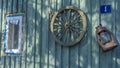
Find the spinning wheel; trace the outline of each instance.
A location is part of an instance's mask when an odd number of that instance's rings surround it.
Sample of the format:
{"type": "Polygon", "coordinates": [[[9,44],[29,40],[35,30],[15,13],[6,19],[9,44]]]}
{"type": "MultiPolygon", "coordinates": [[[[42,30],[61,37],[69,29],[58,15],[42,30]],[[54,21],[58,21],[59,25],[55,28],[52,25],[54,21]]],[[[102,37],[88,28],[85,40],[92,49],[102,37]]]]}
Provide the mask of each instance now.
{"type": "Polygon", "coordinates": [[[61,9],[53,15],[50,26],[50,29],[52,33],[54,38],[55,38],[56,42],[57,42],[62,45],[65,46],[70,46],[74,45],[80,41],[81,41],[84,36],[86,32],[87,23],[86,21],[86,17],[84,13],[79,9],[75,8],[77,7],[69,6],[67,6],[61,9]]]}

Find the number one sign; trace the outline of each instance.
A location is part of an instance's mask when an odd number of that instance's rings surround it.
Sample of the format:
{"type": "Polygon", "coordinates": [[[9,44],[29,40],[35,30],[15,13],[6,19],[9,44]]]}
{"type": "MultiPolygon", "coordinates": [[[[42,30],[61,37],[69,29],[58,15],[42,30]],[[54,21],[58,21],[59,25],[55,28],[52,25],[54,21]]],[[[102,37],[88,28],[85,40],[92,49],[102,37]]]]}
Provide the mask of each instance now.
{"type": "Polygon", "coordinates": [[[111,13],[111,5],[102,5],[100,8],[100,12],[103,13],[111,13]]]}

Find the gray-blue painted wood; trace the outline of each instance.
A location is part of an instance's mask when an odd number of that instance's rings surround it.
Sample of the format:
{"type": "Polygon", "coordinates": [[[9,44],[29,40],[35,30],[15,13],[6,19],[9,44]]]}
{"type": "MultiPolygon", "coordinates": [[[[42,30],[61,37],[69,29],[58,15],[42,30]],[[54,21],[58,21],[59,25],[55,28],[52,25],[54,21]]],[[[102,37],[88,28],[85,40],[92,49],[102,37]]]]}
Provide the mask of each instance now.
{"type": "Polygon", "coordinates": [[[23,51],[22,56],[4,56],[0,57],[0,68],[120,68],[120,48],[119,44],[120,40],[119,38],[120,34],[119,21],[120,23],[120,17],[119,13],[120,13],[119,7],[120,5],[119,0],[109,0],[105,1],[95,0],[0,0],[0,45],[0,49],[1,51],[2,41],[3,43],[4,25],[5,27],[4,20],[4,14],[8,13],[19,12],[24,12],[24,44],[23,48],[24,47],[23,51]],[[82,41],[74,46],[70,47],[64,47],[57,43],[55,41],[51,34],[49,27],[50,23],[50,14],[49,16],[50,11],[53,11],[54,12],[67,5],[73,5],[79,8],[85,12],[87,17],[87,22],[88,26],[87,27],[87,31],[86,35],[82,41]],[[100,23],[101,23],[105,26],[112,32],[113,32],[115,38],[118,44],[118,47],[113,50],[109,51],[110,52],[103,53],[101,49],[98,45],[96,41],[95,34],[95,27],[100,23]],[[111,13],[107,14],[100,14],[100,5],[106,5],[104,4],[109,4],[112,6],[112,10],[111,13]]]}

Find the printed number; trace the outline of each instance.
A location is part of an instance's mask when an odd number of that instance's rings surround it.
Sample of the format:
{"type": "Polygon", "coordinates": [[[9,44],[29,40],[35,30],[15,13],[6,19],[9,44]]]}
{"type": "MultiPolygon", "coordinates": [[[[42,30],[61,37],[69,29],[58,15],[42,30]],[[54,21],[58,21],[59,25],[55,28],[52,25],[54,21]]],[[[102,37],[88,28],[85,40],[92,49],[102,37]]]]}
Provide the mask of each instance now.
{"type": "Polygon", "coordinates": [[[107,12],[107,6],[105,6],[105,10],[103,11],[107,12]]]}

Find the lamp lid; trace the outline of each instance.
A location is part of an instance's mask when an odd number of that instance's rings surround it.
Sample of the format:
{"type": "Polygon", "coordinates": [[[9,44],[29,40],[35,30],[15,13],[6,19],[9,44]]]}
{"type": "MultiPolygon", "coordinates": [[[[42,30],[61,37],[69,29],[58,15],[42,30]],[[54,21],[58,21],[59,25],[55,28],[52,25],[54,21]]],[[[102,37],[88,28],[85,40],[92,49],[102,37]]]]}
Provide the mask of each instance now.
{"type": "Polygon", "coordinates": [[[103,28],[101,24],[97,26],[96,29],[96,33],[99,34],[104,31],[106,31],[106,28],[104,26],[103,28]]]}

